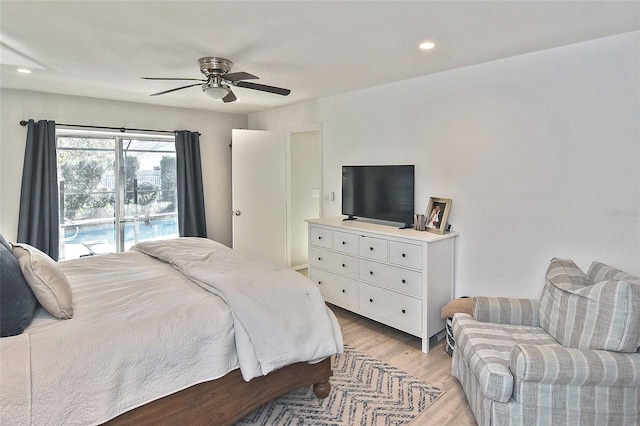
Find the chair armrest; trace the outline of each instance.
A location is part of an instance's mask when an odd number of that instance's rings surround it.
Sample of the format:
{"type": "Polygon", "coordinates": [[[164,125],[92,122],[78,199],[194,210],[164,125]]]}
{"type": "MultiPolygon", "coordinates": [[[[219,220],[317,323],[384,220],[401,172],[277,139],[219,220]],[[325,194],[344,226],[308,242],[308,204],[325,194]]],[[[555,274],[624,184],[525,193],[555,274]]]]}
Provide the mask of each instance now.
{"type": "Polygon", "coordinates": [[[474,305],[474,317],[477,321],[504,324],[530,326],[540,326],[540,301],[536,299],[504,298],[498,297],[476,297],[474,305]]]}
{"type": "Polygon", "coordinates": [[[523,381],[550,384],[559,384],[583,386],[603,386],[640,387],[640,353],[626,353],[596,350],[587,350],[568,348],[558,345],[544,345],[522,344],[512,348],[510,369],[513,375],[523,381]]]}

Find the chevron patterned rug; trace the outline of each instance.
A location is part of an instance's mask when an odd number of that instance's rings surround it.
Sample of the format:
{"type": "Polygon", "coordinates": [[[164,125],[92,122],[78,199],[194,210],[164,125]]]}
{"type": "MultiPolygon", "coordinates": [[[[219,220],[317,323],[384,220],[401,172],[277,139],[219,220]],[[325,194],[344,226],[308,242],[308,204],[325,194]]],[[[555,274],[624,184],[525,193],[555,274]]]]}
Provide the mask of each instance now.
{"type": "Polygon", "coordinates": [[[334,375],[330,379],[332,389],[329,397],[323,400],[316,398],[310,387],[294,391],[261,407],[240,421],[236,426],[310,426],[369,426],[373,425],[395,426],[408,425],[444,392],[396,368],[345,345],[344,353],[334,357],[333,366],[334,375]]]}

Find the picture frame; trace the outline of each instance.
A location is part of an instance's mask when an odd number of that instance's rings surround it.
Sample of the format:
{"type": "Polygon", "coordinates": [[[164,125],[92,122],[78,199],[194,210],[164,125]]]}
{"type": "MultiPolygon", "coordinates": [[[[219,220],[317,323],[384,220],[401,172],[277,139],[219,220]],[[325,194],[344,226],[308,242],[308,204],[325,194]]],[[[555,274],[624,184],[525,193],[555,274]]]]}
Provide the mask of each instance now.
{"type": "Polygon", "coordinates": [[[451,199],[444,198],[430,197],[425,217],[425,227],[426,231],[438,234],[444,234],[447,226],[447,222],[452,203],[451,199]]]}

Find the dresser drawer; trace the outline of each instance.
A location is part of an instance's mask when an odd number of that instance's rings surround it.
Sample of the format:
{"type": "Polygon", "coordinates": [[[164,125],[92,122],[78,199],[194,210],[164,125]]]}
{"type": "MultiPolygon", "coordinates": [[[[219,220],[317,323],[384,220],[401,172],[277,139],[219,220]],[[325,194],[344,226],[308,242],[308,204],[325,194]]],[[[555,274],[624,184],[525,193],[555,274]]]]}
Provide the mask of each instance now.
{"type": "Polygon", "coordinates": [[[388,241],[383,239],[361,236],[360,239],[360,256],[364,258],[381,261],[386,263],[388,259],[388,241]]]}
{"type": "Polygon", "coordinates": [[[422,273],[393,266],[365,260],[360,261],[359,275],[361,280],[376,284],[394,290],[412,295],[422,299],[422,273]]]}
{"type": "Polygon", "coordinates": [[[309,264],[350,278],[357,279],[358,275],[358,259],[355,257],[339,253],[316,247],[309,247],[309,264]]]}
{"type": "Polygon", "coordinates": [[[323,228],[311,226],[310,229],[310,239],[309,243],[312,245],[318,246],[331,249],[332,245],[332,241],[333,231],[323,228]]]}
{"type": "Polygon", "coordinates": [[[389,262],[396,265],[417,269],[422,269],[423,262],[422,246],[418,245],[393,241],[389,241],[389,262]]]}
{"type": "Polygon", "coordinates": [[[359,292],[360,309],[373,315],[403,326],[411,329],[418,333],[421,331],[422,305],[421,300],[410,296],[404,295],[388,290],[371,285],[360,283],[359,292]]]}
{"type": "Polygon", "coordinates": [[[358,285],[357,281],[318,269],[310,268],[310,278],[319,288],[322,295],[331,301],[340,302],[356,308],[359,300],[358,293],[358,285]]]}
{"type": "Polygon", "coordinates": [[[355,234],[334,231],[333,238],[333,250],[357,256],[359,253],[359,235],[355,234]]]}
{"type": "Polygon", "coordinates": [[[427,232],[401,231],[382,225],[362,220],[345,222],[343,217],[309,219],[309,275],[321,291],[326,301],[422,339],[422,349],[426,354],[429,350],[429,338],[442,330],[444,326],[439,314],[442,308],[451,298],[454,286],[453,265],[456,232],[435,238],[427,232]]]}

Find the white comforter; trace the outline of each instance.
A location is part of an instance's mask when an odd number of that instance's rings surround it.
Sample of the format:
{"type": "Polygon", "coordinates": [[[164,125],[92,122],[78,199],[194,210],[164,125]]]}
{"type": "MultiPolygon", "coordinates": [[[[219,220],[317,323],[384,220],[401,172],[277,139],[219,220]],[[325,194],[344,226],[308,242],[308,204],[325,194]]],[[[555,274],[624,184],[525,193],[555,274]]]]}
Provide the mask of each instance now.
{"type": "MultiPolygon", "coordinates": [[[[131,409],[198,383],[220,377],[239,366],[238,358],[246,359],[252,370],[242,376],[251,377],[285,364],[289,355],[279,351],[262,361],[264,346],[253,341],[255,332],[242,323],[244,337],[237,338],[238,321],[248,313],[233,314],[227,303],[219,297],[202,289],[169,264],[137,251],[79,259],[59,264],[72,285],[75,316],[69,320],[56,320],[39,308],[36,318],[23,335],[0,339],[0,425],[84,425],[101,423],[131,409]],[[242,352],[248,338],[253,349],[247,355],[242,352]]],[[[268,325],[257,333],[273,337],[271,347],[282,348],[280,340],[289,330],[294,334],[283,341],[290,347],[300,345],[302,352],[294,357],[307,361],[325,357],[342,350],[341,336],[333,315],[324,311],[325,307],[313,307],[316,296],[310,295],[311,302],[304,308],[305,318],[290,316],[295,310],[288,300],[299,302],[298,297],[271,304],[269,317],[283,316],[280,321],[285,325],[272,335],[268,325]],[[329,340],[314,343],[303,335],[316,333],[316,325],[310,326],[309,322],[320,323],[319,333],[329,340]]],[[[208,255],[200,253],[207,265],[232,280],[234,274],[230,265],[241,263],[236,282],[241,287],[243,279],[254,290],[263,279],[278,281],[263,262],[239,261],[229,249],[219,246],[208,255]],[[214,258],[221,260],[221,264],[209,262],[214,258]]],[[[282,290],[255,289],[255,294],[274,296],[282,290]]],[[[301,286],[313,294],[317,290],[305,279],[301,286]]],[[[250,310],[257,300],[251,298],[240,310],[250,310]]],[[[198,277],[207,268],[194,266],[198,277]]],[[[283,270],[284,280],[295,277],[283,270]]],[[[221,291],[228,300],[237,298],[221,291]]],[[[262,322],[256,315],[253,322],[262,322]]]]}
{"type": "Polygon", "coordinates": [[[342,336],[336,318],[325,304],[319,291],[311,281],[291,269],[239,253],[211,240],[200,238],[182,238],[174,240],[141,242],[132,248],[168,262],[204,289],[223,298],[231,308],[234,321],[236,347],[242,374],[245,380],[268,373],[283,366],[302,361],[319,361],[331,355],[342,351],[342,336]]]}

